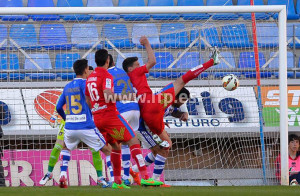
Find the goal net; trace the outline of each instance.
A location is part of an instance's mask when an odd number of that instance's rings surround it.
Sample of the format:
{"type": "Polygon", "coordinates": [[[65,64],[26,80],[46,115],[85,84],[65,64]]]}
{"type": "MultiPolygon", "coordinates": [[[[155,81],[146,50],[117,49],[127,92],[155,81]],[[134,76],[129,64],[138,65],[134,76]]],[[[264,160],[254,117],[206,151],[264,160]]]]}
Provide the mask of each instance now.
{"type": "MultiPolygon", "coordinates": [[[[113,11],[109,14],[84,14],[36,15],[30,12],[25,15],[3,15],[0,27],[0,80],[0,102],[4,107],[4,118],[0,121],[4,131],[4,137],[2,141],[4,155],[2,159],[7,186],[36,186],[46,171],[50,153],[55,143],[58,128],[53,128],[48,124],[57,100],[64,86],[75,77],[72,68],[73,61],[85,57],[91,66],[95,67],[94,54],[97,49],[106,48],[112,55],[117,67],[122,68],[122,62],[126,57],[137,56],[141,65],[147,62],[147,52],[139,43],[139,38],[143,35],[147,36],[154,50],[157,63],[148,75],[149,86],[156,92],[192,68],[209,60],[212,49],[217,46],[220,51],[220,64],[210,68],[194,80],[188,83],[186,87],[191,92],[191,98],[187,104],[189,119],[186,123],[172,117],[166,117],[165,122],[169,123],[170,128],[165,127],[173,142],[163,175],[166,182],[173,185],[201,185],[205,186],[228,185],[273,185],[280,184],[280,174],[275,175],[281,165],[275,163],[280,153],[280,117],[281,109],[279,103],[279,68],[287,65],[279,63],[279,57],[281,53],[279,31],[278,13],[270,8],[269,13],[256,13],[255,24],[250,13],[222,13],[220,8],[220,13],[174,14],[148,14],[137,12],[117,14],[113,11]],[[239,79],[239,87],[233,91],[227,91],[222,86],[222,77],[232,73],[239,79]]],[[[82,144],[72,154],[68,172],[70,185],[95,185],[96,174],[91,161],[91,154],[86,146],[82,144]]],[[[293,83],[298,76],[294,49],[298,42],[295,33],[298,24],[288,24],[287,50],[288,68],[287,78],[293,83]]],[[[299,125],[299,83],[288,87],[289,99],[288,104],[289,130],[295,130],[299,125]]],[[[54,179],[47,184],[49,186],[57,184],[59,176],[59,161],[54,170],[54,179]]],[[[240,7],[229,7],[238,12],[240,7]]]]}

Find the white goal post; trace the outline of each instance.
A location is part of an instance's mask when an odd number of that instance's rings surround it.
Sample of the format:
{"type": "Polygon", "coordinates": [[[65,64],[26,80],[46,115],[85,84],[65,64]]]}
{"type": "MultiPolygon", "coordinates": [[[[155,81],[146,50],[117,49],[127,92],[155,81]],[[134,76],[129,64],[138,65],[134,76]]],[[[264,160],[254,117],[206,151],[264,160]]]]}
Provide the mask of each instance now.
{"type": "Polygon", "coordinates": [[[1,15],[20,15],[43,14],[141,14],[141,13],[145,14],[174,13],[278,13],[279,45],[279,77],[280,85],[279,83],[280,95],[280,149],[281,159],[281,185],[289,185],[288,149],[288,108],[287,85],[287,24],[286,17],[287,19],[286,6],[278,5],[271,6],[221,6],[223,7],[215,6],[183,6],[161,7],[137,7],[113,7],[38,7],[1,7],[0,10],[1,15]]]}

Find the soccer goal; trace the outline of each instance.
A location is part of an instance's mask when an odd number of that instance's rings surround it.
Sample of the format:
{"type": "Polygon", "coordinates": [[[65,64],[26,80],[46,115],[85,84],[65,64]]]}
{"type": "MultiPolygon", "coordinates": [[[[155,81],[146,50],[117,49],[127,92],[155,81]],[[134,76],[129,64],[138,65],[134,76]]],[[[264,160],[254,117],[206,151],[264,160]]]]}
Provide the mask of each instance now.
{"type": "MultiPolygon", "coordinates": [[[[292,49],[298,40],[294,38],[294,25],[286,25],[286,6],[252,6],[212,6],[132,7],[52,7],[0,8],[2,19],[0,26],[0,55],[1,61],[0,80],[0,102],[4,107],[5,118],[0,121],[4,131],[4,152],[3,163],[7,186],[37,186],[47,168],[48,159],[56,139],[57,129],[49,126],[49,120],[54,111],[56,102],[65,84],[73,79],[72,63],[79,58],[87,58],[91,66],[95,67],[94,54],[97,49],[104,48],[112,54],[117,67],[122,67],[123,58],[137,56],[141,65],[147,61],[146,51],[139,43],[139,39],[143,34],[148,37],[155,53],[157,64],[148,76],[149,83],[155,92],[196,66],[207,61],[213,48],[219,47],[221,63],[209,69],[186,86],[192,95],[188,103],[189,119],[186,123],[169,116],[165,120],[171,128],[166,128],[172,139],[173,143],[164,172],[164,180],[171,185],[213,186],[266,185],[288,185],[288,129],[294,131],[299,123],[296,110],[292,107],[296,98],[288,99],[287,95],[298,97],[299,83],[294,82],[294,86],[287,86],[287,80],[296,81],[292,49]],[[222,78],[229,74],[233,74],[239,78],[239,87],[233,91],[226,91],[222,86],[222,78]],[[281,168],[274,162],[281,153],[281,168]],[[280,168],[281,176],[275,174],[280,168]]],[[[95,184],[96,175],[87,146],[81,145],[78,150],[72,152],[72,160],[69,167],[69,183],[74,186],[95,184]]],[[[54,169],[54,179],[46,185],[55,185],[59,178],[59,162],[54,169]]]]}

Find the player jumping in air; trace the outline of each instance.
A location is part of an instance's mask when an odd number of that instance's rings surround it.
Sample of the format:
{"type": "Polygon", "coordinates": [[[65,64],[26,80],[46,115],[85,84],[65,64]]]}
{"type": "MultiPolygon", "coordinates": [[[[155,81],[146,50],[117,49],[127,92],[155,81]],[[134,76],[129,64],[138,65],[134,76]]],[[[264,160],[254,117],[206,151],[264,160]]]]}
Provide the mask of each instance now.
{"type": "Polygon", "coordinates": [[[164,184],[159,181],[155,181],[149,177],[141,151],[139,142],[132,128],[124,118],[119,113],[116,108],[116,101],[127,100],[134,100],[126,95],[114,94],[113,76],[107,71],[109,64],[109,58],[107,50],[102,49],[95,52],[95,59],[97,67],[93,73],[88,77],[86,85],[86,95],[93,114],[95,123],[98,129],[103,133],[106,140],[112,147],[111,160],[113,166],[114,176],[114,181],[112,188],[122,189],[127,188],[131,188],[122,183],[121,177],[121,151],[120,142],[129,145],[132,157],[136,162],[142,176],[141,185],[159,185],[164,184]]]}
{"type": "MultiPolygon", "coordinates": [[[[65,122],[62,118],[59,125],[59,130],[57,136],[56,142],[54,147],[51,152],[49,159],[48,166],[48,170],[44,177],[40,180],[39,184],[44,186],[47,182],[53,178],[53,174],[52,174],[54,167],[56,164],[59,158],[59,156],[64,145],[64,130],[65,122]]],[[[95,151],[92,149],[90,149],[92,153],[93,163],[96,170],[97,176],[97,183],[98,185],[102,185],[103,189],[109,186],[105,180],[102,174],[102,159],[100,153],[95,151]]],[[[55,110],[50,120],[50,126],[54,128],[57,127],[58,123],[58,115],[55,107],[55,110]]],[[[89,74],[93,72],[93,70],[94,70],[92,66],[89,66],[89,74]]]]}
{"type": "MultiPolygon", "coordinates": [[[[198,77],[201,73],[210,67],[219,63],[218,52],[215,48],[213,52],[210,60],[203,64],[199,65],[192,69],[176,80],[163,88],[160,92],[154,95],[151,90],[147,82],[146,74],[156,63],[154,53],[148,40],[145,36],[142,36],[140,40],[141,45],[145,46],[148,56],[148,62],[144,66],[140,66],[139,62],[137,57],[132,57],[126,58],[123,62],[123,68],[127,73],[134,87],[136,88],[138,101],[140,108],[141,116],[153,134],[158,135],[163,142],[166,141],[167,143],[164,148],[166,152],[165,154],[167,155],[170,147],[173,145],[170,138],[165,130],[165,125],[163,120],[165,109],[174,103],[175,97],[186,84],[191,80],[198,77]]],[[[168,158],[165,155],[164,159],[168,158]]]]}
{"type": "Polygon", "coordinates": [[[76,148],[80,141],[84,142],[88,146],[93,150],[91,151],[99,154],[99,149],[106,154],[108,154],[111,152],[105,144],[105,141],[102,135],[96,127],[93,121],[92,115],[88,105],[87,104],[85,98],[85,91],[86,79],[89,74],[89,68],[87,62],[89,62],[85,59],[74,61],[73,68],[76,74],[76,78],[71,82],[66,85],[64,89],[62,94],[59,99],[56,107],[58,114],[62,117],[65,122],[64,135],[64,142],[66,147],[61,151],[62,159],[60,181],[60,188],[67,188],[67,167],[71,157],[70,151],[76,148]],[[66,105],[66,114],[64,111],[62,106],[66,105]]]}

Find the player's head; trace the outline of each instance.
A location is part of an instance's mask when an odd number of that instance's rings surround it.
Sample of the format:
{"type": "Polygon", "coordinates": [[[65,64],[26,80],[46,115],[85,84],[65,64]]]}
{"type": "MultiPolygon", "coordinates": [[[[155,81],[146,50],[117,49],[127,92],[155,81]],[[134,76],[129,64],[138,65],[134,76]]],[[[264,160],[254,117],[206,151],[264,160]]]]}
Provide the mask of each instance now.
{"type": "Polygon", "coordinates": [[[128,73],[133,71],[136,68],[140,66],[139,62],[138,61],[138,57],[129,57],[124,60],[122,66],[123,64],[123,67],[124,71],[128,73]]]}
{"type": "Polygon", "coordinates": [[[105,49],[101,49],[97,51],[96,50],[95,57],[95,61],[98,67],[101,67],[108,68],[109,64],[109,58],[108,51],[105,49]]]}
{"type": "Polygon", "coordinates": [[[184,87],[183,87],[176,96],[175,102],[174,102],[173,106],[178,108],[182,105],[189,99],[190,99],[190,94],[189,90],[184,87]]]}
{"type": "Polygon", "coordinates": [[[91,66],[89,66],[89,76],[94,70],[95,69],[91,66]]]}
{"type": "Polygon", "coordinates": [[[76,60],[73,65],[73,69],[77,77],[79,76],[82,77],[86,78],[89,74],[89,71],[88,60],[84,59],[79,59],[81,60],[76,60]]]}
{"type": "Polygon", "coordinates": [[[108,54],[109,58],[109,68],[115,66],[115,64],[113,60],[113,58],[111,54],[108,54]]]}
{"type": "Polygon", "coordinates": [[[299,150],[299,138],[300,140],[299,136],[298,136],[294,134],[290,134],[288,140],[289,143],[288,144],[289,150],[296,152],[299,150]]]}

